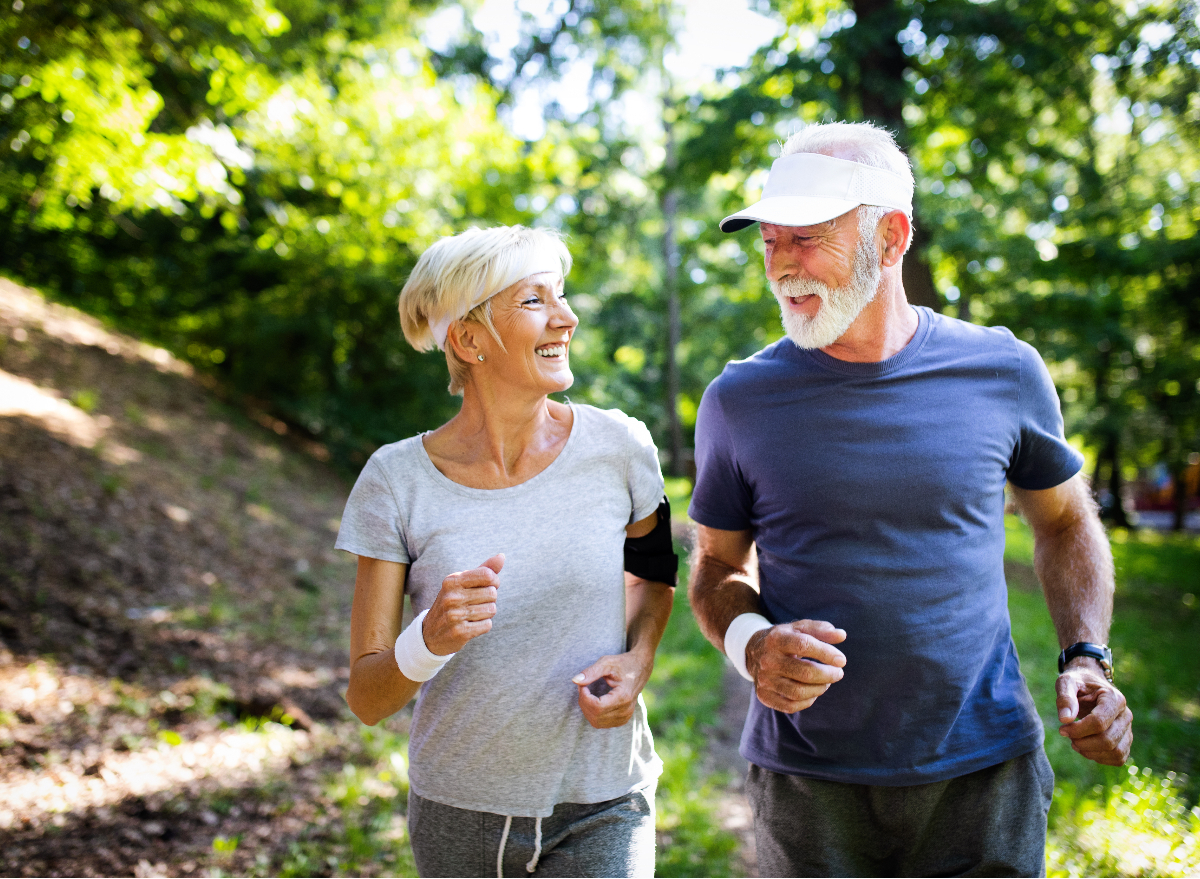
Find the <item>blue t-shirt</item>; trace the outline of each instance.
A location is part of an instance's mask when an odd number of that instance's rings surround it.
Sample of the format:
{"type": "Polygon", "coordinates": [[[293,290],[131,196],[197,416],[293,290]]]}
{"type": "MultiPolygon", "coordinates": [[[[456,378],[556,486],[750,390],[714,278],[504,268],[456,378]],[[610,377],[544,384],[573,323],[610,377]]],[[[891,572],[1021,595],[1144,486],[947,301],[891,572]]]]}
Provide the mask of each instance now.
{"type": "Polygon", "coordinates": [[[1056,487],[1079,471],[1083,458],[1066,443],[1055,387],[1038,353],[1003,328],[982,328],[917,307],[919,327],[906,348],[883,362],[855,363],[800,349],[785,337],[745,361],[731,362],[705,392],[696,425],[697,479],[689,514],[702,525],[724,530],[750,530],[757,547],[762,603],[771,622],[823,619],[847,631],[845,676],[805,711],[785,715],[752,700],[740,747],[744,758],[780,773],[871,785],[913,785],[956,777],[1026,753],[1041,744],[1044,732],[1021,672],[1011,634],[1003,566],[1005,481],[1032,490],[1056,487]]]}

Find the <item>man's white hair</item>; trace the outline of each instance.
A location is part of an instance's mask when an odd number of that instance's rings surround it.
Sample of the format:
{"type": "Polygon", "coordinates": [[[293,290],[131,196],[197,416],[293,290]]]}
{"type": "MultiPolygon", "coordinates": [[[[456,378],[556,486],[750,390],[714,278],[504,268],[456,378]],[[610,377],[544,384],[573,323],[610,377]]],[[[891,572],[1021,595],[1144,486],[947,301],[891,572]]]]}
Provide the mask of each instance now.
{"type": "MultiPolygon", "coordinates": [[[[441,344],[433,327],[461,320],[479,323],[504,348],[492,320],[490,301],[492,296],[529,274],[526,269],[557,261],[565,278],[573,262],[559,231],[515,225],[483,229],[473,227],[459,234],[439,239],[422,254],[400,293],[398,305],[402,329],[406,340],[418,351],[432,350],[441,344]]],[[[461,394],[470,368],[454,353],[451,345],[445,344],[445,353],[451,380],[449,389],[452,394],[461,394]]]]}
{"type": "MultiPolygon", "coordinates": [[[[792,134],[782,146],[781,155],[800,153],[813,153],[847,159],[870,167],[878,168],[900,175],[910,183],[915,183],[910,160],[897,144],[892,133],[869,122],[811,123],[792,134]]],[[[872,229],[892,209],[874,205],[861,205],[857,210],[861,229],[866,222],[872,229]]],[[[910,224],[913,218],[909,212],[910,224]]],[[[912,235],[907,243],[911,245],[912,235]]]]}

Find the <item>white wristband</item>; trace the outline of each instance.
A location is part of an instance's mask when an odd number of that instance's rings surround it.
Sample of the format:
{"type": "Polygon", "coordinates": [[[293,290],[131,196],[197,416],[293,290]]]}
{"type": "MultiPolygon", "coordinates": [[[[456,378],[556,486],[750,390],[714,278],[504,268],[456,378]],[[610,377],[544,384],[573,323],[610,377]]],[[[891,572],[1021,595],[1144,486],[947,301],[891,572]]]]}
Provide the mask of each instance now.
{"type": "Polygon", "coordinates": [[[772,628],[773,624],[760,614],[754,613],[743,613],[734,619],[728,627],[724,639],[725,652],[738,672],[745,678],[753,682],[753,678],[746,668],[746,648],[749,640],[756,632],[766,629],[772,628]]]}
{"type": "Polygon", "coordinates": [[[418,614],[409,626],[397,638],[395,646],[395,655],[397,664],[401,672],[412,681],[419,682],[427,681],[434,677],[440,670],[455,654],[441,656],[431,652],[424,641],[422,625],[428,609],[418,614]]]}

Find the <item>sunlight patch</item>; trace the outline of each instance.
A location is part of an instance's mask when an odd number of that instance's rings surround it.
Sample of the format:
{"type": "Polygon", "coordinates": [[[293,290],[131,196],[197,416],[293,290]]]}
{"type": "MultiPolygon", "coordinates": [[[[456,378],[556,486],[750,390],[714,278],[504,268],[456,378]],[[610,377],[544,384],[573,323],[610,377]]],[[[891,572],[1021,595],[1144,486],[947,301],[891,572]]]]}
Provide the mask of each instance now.
{"type": "Polygon", "coordinates": [[[242,728],[223,730],[177,744],[164,739],[144,749],[129,753],[107,750],[91,776],[63,766],[11,772],[0,783],[0,829],[12,828],[20,820],[40,820],[52,815],[109,806],[131,797],[149,795],[212,778],[223,788],[242,787],[253,784],[263,776],[287,770],[292,755],[313,747],[309,734],[269,722],[253,733],[242,728]]]}
{"type": "MultiPolygon", "coordinates": [[[[42,388],[25,379],[0,370],[0,416],[11,416],[25,417],[39,423],[44,429],[70,444],[84,448],[93,448],[103,439],[113,420],[106,415],[93,416],[60,397],[56,391],[42,388]]],[[[101,455],[112,464],[123,464],[140,461],[140,453],[119,443],[105,442],[100,449],[101,455]]]]}

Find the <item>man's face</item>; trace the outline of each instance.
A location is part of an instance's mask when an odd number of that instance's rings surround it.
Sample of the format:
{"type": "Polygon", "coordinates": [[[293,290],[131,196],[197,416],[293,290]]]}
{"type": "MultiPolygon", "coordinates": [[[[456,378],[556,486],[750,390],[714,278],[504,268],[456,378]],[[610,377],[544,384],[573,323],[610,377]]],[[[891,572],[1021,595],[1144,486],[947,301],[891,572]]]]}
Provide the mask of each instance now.
{"type": "Polygon", "coordinates": [[[841,337],[876,294],[882,271],[876,240],[877,221],[869,220],[860,228],[857,211],[852,211],[826,223],[815,226],[793,227],[762,223],[766,272],[772,290],[780,304],[785,331],[797,346],[808,349],[829,347],[841,337]]]}

